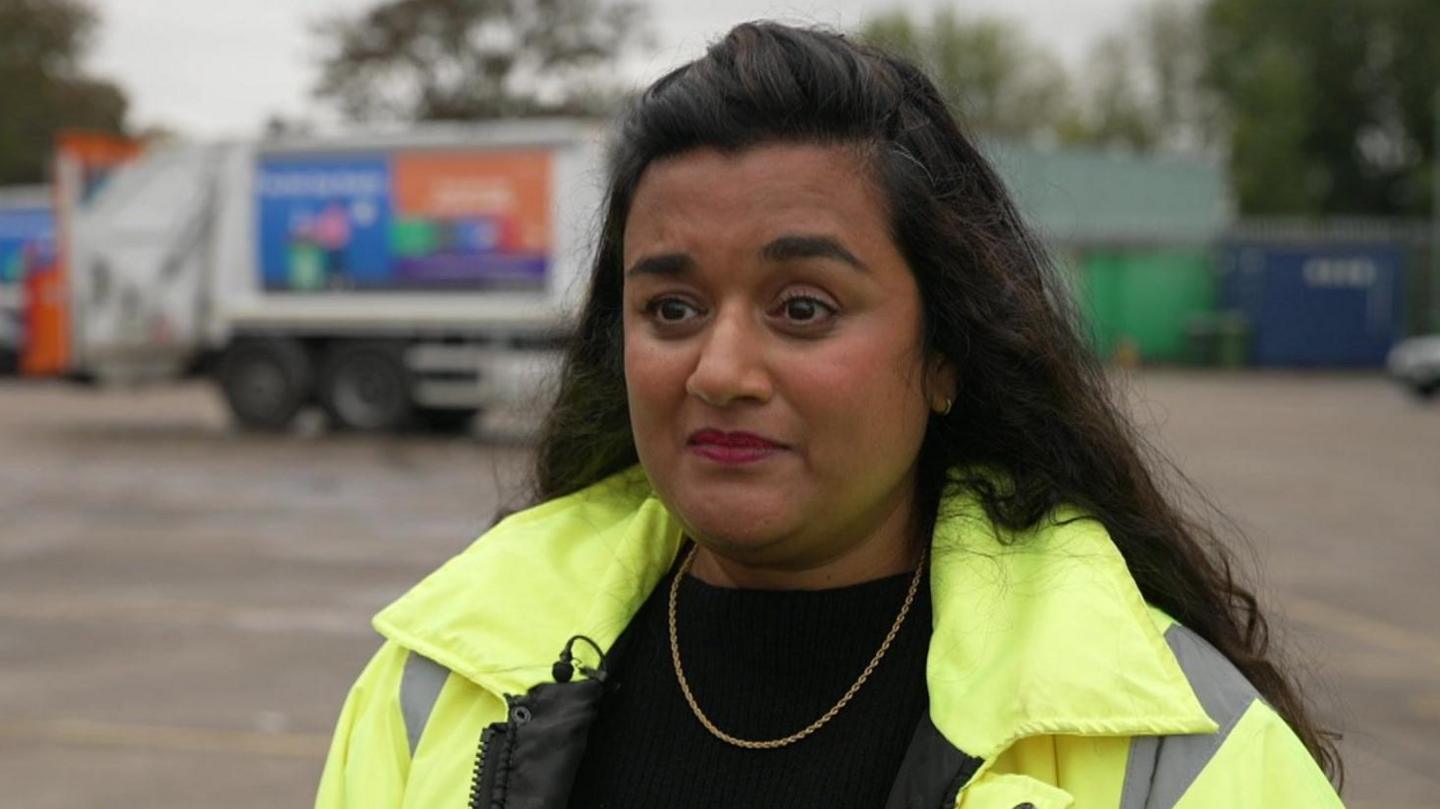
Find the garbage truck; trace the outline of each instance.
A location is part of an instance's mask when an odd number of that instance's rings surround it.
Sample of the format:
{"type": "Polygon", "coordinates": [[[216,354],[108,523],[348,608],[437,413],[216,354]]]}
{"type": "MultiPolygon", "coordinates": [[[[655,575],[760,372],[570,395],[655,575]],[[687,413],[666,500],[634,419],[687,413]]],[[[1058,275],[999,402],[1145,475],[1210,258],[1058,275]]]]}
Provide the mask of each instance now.
{"type": "Polygon", "coordinates": [[[283,430],[303,408],[318,404],[339,428],[379,432],[417,424],[456,428],[487,407],[525,403],[557,364],[590,260],[601,190],[601,129],[588,121],[532,120],[425,127],[395,132],[152,147],[110,171],[98,190],[56,171],[65,328],[50,338],[36,334],[27,349],[52,357],[48,370],[103,383],[137,383],[202,375],[215,381],[238,426],[261,430],[283,430]]]}

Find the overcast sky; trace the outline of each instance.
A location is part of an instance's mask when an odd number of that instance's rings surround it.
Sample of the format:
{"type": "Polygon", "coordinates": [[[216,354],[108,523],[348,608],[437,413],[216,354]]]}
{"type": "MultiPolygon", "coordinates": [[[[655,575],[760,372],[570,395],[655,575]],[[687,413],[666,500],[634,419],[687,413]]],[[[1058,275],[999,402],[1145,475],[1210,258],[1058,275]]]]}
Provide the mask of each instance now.
{"type": "MultiPolygon", "coordinates": [[[[103,18],[90,69],[121,84],[131,98],[131,122],[141,127],[162,126],[196,137],[253,135],[272,112],[291,117],[317,117],[309,92],[317,75],[314,40],[308,27],[314,20],[337,12],[359,13],[375,0],[91,0],[103,18]]],[[[699,54],[707,42],[737,22],[761,17],[851,29],[875,12],[900,6],[928,17],[937,0],[731,0],[722,3],[698,0],[649,0],[657,46],[635,62],[633,79],[640,84],[699,54]]],[[[1073,65],[1080,61],[1095,37],[1122,26],[1141,0],[966,0],[953,4],[965,13],[1005,15],[1019,21],[1036,40],[1073,65]]]]}

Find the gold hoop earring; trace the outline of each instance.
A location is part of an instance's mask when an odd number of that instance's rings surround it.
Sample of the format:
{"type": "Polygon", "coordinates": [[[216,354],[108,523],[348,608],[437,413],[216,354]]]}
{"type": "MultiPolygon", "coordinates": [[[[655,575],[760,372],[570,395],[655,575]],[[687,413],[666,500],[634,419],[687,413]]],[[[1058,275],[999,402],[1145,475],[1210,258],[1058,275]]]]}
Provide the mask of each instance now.
{"type": "Polygon", "coordinates": [[[937,411],[940,416],[948,416],[952,410],[953,404],[953,399],[948,397],[944,399],[944,405],[937,411]]]}

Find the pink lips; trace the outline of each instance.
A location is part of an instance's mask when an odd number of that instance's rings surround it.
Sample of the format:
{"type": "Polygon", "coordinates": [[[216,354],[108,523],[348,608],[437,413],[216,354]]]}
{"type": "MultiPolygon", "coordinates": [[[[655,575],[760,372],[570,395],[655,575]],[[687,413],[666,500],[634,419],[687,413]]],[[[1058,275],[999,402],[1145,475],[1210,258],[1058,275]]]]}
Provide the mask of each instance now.
{"type": "Polygon", "coordinates": [[[689,449],[697,455],[719,463],[730,464],[742,464],[756,462],[767,458],[784,449],[784,446],[754,434],[743,432],[727,432],[710,429],[703,429],[691,435],[688,442],[689,449]]]}

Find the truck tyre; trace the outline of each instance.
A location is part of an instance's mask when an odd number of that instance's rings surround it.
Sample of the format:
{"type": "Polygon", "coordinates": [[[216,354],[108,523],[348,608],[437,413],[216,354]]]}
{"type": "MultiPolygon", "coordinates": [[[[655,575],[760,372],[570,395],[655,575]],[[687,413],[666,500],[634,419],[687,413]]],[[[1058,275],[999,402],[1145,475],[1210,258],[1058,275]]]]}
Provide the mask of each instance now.
{"type": "Polygon", "coordinates": [[[479,412],[477,408],[425,408],[417,411],[416,415],[419,422],[429,432],[448,434],[461,433],[467,431],[479,412]]]}
{"type": "Polygon", "coordinates": [[[311,396],[313,381],[312,363],[303,347],[293,340],[282,338],[267,339],[249,339],[238,341],[226,351],[219,368],[219,380],[225,399],[236,422],[243,428],[268,431],[278,431],[287,428],[295,414],[311,396]]]}
{"type": "Polygon", "coordinates": [[[379,342],[342,342],[332,346],[326,359],[322,376],[322,404],[335,425],[343,429],[368,432],[392,431],[402,429],[411,423],[414,413],[411,394],[411,379],[403,360],[403,345],[379,342]]]}

